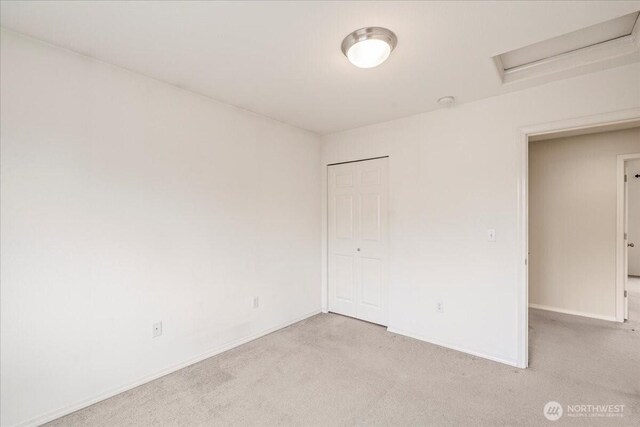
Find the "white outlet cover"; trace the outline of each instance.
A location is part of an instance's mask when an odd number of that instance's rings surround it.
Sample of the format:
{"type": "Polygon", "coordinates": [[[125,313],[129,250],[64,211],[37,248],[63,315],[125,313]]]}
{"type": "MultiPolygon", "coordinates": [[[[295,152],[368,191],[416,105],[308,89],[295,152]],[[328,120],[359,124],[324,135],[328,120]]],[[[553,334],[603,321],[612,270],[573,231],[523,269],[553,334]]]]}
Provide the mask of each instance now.
{"type": "Polygon", "coordinates": [[[156,322],[158,323],[154,323],[152,329],[152,337],[154,338],[158,337],[162,335],[162,322],[156,322]]]}
{"type": "Polygon", "coordinates": [[[488,229],[487,232],[487,240],[492,242],[495,241],[496,241],[496,230],[494,229],[488,229]]]}

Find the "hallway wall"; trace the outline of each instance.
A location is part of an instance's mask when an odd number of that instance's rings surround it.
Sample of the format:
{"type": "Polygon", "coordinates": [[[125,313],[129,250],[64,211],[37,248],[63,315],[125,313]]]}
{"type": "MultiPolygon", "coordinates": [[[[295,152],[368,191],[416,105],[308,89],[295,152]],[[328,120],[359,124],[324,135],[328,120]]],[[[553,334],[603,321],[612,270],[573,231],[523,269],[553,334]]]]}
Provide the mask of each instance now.
{"type": "Polygon", "coordinates": [[[531,306],[614,321],[616,314],[616,266],[617,154],[640,153],[640,128],[630,129],[530,142],[529,151],[529,301],[531,306]]]}
{"type": "Polygon", "coordinates": [[[638,159],[627,162],[628,188],[628,242],[633,243],[634,247],[628,249],[628,274],[640,277],[640,176],[635,176],[640,174],[640,159],[638,159]]]}

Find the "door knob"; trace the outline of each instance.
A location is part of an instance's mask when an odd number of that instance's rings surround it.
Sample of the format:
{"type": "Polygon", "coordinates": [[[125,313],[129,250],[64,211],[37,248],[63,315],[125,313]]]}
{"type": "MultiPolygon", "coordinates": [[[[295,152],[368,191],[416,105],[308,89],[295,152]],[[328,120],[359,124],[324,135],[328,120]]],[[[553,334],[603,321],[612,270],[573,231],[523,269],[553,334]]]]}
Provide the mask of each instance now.
{"type": "Polygon", "coordinates": [[[635,245],[632,241],[632,243],[628,243],[627,246],[632,248],[636,246],[635,245]]]}
{"type": "Polygon", "coordinates": [[[357,251],[359,252],[362,250],[359,248],[357,248],[357,251]]]}

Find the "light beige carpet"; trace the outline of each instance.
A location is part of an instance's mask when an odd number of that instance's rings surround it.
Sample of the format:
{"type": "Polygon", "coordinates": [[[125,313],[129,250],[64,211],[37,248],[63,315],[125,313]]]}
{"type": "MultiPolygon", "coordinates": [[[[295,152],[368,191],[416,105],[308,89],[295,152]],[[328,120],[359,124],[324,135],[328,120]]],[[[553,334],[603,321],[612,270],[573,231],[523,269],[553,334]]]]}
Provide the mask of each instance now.
{"type": "Polygon", "coordinates": [[[622,418],[573,418],[564,416],[553,425],[639,426],[640,419],[640,291],[634,291],[630,323],[620,324],[534,310],[530,314],[530,369],[521,370],[387,332],[384,328],[338,315],[322,314],[52,422],[53,426],[214,426],[222,425],[255,426],[295,425],[300,426],[384,425],[395,426],[439,425],[551,425],[543,416],[543,407],[550,399],[564,404],[610,404],[625,405],[622,418]]]}

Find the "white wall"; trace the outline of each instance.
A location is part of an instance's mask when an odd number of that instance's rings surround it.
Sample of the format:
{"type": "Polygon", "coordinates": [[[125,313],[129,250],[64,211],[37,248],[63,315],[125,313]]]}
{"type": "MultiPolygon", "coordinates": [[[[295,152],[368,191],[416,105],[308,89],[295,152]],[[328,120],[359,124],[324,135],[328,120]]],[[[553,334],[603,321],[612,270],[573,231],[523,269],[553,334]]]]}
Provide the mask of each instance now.
{"type": "Polygon", "coordinates": [[[2,163],[1,294],[2,426],[9,426],[52,414],[127,386],[188,361],[320,311],[320,140],[312,134],[193,94],[156,81],[3,31],[1,37],[1,153],[2,163]],[[163,320],[164,336],[151,339],[152,322],[163,320]],[[252,309],[253,296],[260,296],[260,309],[252,309]]]}
{"type": "MultiPolygon", "coordinates": [[[[629,242],[633,242],[635,246],[628,249],[628,275],[640,276],[640,177],[634,177],[640,174],[640,159],[638,160],[632,160],[627,162],[628,187],[628,232],[629,242]]],[[[638,138],[640,143],[640,135],[638,138]]]]}
{"type": "Polygon", "coordinates": [[[617,177],[617,154],[640,153],[640,128],[629,129],[531,142],[529,149],[529,303],[534,307],[611,320],[616,320],[616,267],[617,177]]]}
{"type": "MultiPolygon", "coordinates": [[[[527,313],[521,246],[519,207],[521,203],[522,128],[543,123],[640,107],[640,65],[634,64],[552,83],[534,88],[402,119],[329,135],[323,138],[323,164],[386,155],[390,155],[390,259],[389,326],[391,330],[493,359],[522,366],[525,360],[525,321],[527,313]],[[497,229],[497,242],[487,242],[488,228],[497,229]],[[439,300],[444,304],[444,313],[438,313],[435,306],[439,300]]],[[[322,200],[326,204],[326,184],[322,200]]],[[[322,283],[326,293],[326,273],[322,283]]],[[[370,108],[384,108],[383,104],[370,108]]]]}

